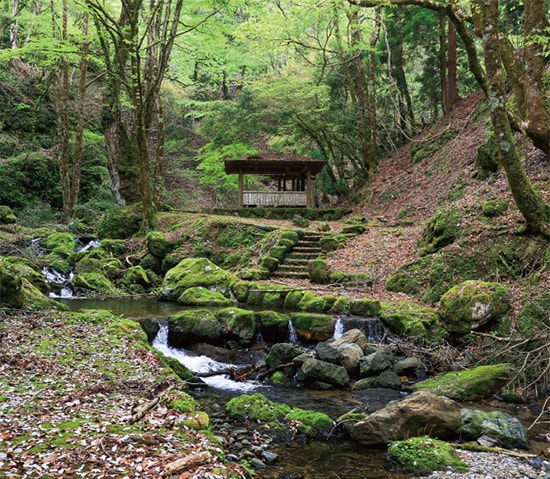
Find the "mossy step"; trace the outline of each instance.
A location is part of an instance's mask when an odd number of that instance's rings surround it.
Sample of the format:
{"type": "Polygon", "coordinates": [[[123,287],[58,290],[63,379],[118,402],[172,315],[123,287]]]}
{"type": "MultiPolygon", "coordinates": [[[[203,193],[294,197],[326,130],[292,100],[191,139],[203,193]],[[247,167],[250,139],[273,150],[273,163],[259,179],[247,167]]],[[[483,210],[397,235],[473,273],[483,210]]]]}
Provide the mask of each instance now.
{"type": "Polygon", "coordinates": [[[286,265],[282,264],[284,265],[280,265],[277,271],[283,271],[290,272],[294,271],[299,272],[308,272],[307,267],[302,267],[295,265],[286,265]]]}
{"type": "Polygon", "coordinates": [[[309,248],[307,247],[303,247],[299,246],[301,247],[295,247],[292,249],[292,253],[301,252],[314,252],[312,251],[318,252],[322,252],[322,248],[318,247],[313,247],[309,248]]]}
{"type": "Polygon", "coordinates": [[[306,273],[294,272],[289,272],[279,271],[279,270],[270,275],[273,277],[281,278],[296,279],[308,279],[310,274],[306,273]]]}

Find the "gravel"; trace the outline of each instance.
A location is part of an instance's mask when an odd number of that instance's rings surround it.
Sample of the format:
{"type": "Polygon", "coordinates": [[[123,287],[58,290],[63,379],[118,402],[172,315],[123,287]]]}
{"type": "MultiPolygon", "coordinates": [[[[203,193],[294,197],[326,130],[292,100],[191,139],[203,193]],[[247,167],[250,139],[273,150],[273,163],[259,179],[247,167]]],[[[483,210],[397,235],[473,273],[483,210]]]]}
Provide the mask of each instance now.
{"type": "Polygon", "coordinates": [[[427,478],[432,479],[550,479],[550,463],[536,459],[526,459],[503,454],[457,450],[461,457],[470,467],[469,472],[461,473],[455,472],[451,470],[445,471],[437,471],[430,474],[427,478]]]}

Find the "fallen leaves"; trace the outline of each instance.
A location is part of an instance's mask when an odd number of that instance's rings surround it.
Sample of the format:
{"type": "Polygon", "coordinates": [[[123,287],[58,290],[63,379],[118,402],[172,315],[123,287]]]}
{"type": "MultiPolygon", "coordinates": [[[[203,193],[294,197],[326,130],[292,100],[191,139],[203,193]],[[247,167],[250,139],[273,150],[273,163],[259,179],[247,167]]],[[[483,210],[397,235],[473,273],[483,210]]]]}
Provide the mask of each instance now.
{"type": "Polygon", "coordinates": [[[189,473],[191,477],[246,477],[238,464],[224,464],[216,457],[224,452],[199,431],[175,426],[183,419],[184,414],[170,409],[162,404],[163,394],[180,385],[175,378],[159,377],[162,367],[153,351],[126,338],[113,338],[105,333],[100,324],[66,321],[60,323],[59,312],[55,318],[42,314],[6,316],[0,319],[0,476],[8,478],[158,478],[182,459],[185,468],[173,470],[189,473]],[[189,457],[200,458],[196,463],[189,457]],[[139,410],[139,417],[133,416],[139,410]]]}

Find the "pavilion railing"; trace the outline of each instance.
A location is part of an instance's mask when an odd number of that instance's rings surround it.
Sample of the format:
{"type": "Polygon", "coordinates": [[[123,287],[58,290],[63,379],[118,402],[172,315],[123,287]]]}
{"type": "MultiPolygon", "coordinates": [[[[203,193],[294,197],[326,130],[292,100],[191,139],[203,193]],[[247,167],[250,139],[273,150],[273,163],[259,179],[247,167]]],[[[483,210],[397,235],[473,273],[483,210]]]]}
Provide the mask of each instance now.
{"type": "Polygon", "coordinates": [[[245,206],[307,206],[307,193],[304,191],[278,191],[274,192],[256,191],[243,191],[242,198],[242,205],[245,206]]]}

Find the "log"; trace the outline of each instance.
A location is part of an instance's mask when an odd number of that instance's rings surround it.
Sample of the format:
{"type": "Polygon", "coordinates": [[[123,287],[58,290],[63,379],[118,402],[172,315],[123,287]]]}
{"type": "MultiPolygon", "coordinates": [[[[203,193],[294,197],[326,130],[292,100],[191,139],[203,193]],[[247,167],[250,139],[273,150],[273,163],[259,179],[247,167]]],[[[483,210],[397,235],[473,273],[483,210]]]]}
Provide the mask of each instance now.
{"type": "Polygon", "coordinates": [[[196,467],[206,464],[212,461],[213,457],[209,451],[205,451],[195,454],[190,454],[183,457],[167,465],[161,475],[161,477],[168,477],[172,475],[180,474],[185,471],[190,469],[196,467]]]}

